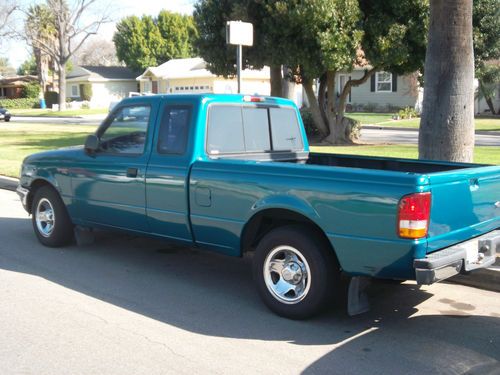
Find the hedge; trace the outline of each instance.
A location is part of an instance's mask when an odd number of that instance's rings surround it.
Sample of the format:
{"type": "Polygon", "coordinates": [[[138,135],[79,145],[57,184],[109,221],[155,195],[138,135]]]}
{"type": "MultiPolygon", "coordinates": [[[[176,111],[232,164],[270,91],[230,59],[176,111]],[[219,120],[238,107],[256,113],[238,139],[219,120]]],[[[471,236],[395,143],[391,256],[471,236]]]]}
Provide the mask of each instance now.
{"type": "Polygon", "coordinates": [[[22,109],[39,108],[40,106],[39,99],[37,98],[19,98],[17,99],[1,99],[0,102],[0,107],[3,107],[9,109],[22,109]]]}
{"type": "Polygon", "coordinates": [[[53,104],[58,104],[59,100],[59,95],[57,92],[53,91],[46,91],[44,94],[44,96],[47,108],[51,108],[53,104]]]}

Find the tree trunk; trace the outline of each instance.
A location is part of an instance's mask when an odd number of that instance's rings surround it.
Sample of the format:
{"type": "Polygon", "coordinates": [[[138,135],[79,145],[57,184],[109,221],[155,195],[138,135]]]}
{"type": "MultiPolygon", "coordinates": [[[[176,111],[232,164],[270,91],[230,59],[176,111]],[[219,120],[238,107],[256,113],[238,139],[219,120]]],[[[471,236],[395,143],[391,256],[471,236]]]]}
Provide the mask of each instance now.
{"type": "Polygon", "coordinates": [[[282,78],[281,71],[282,73],[281,66],[279,65],[272,65],[270,68],[270,72],[271,92],[271,96],[277,97],[281,97],[282,95],[282,78]]]}
{"type": "Polygon", "coordinates": [[[328,129],[326,124],[323,120],[320,109],[318,105],[318,101],[314,92],[312,85],[312,81],[308,80],[304,80],[302,84],[308,100],[309,104],[309,108],[311,112],[312,117],[316,127],[320,133],[324,138],[328,133],[328,129]]]}
{"type": "Polygon", "coordinates": [[[484,87],[481,81],[479,81],[479,89],[487,104],[492,114],[496,114],[493,102],[491,96],[489,95],[488,94],[484,88],[484,87]]]}
{"type": "Polygon", "coordinates": [[[64,63],[62,64],[58,64],[58,69],[59,77],[58,75],[59,93],[59,111],[62,111],[66,109],[66,64],[64,63]]]}
{"type": "Polygon", "coordinates": [[[423,107],[419,136],[419,159],[425,159],[469,162],[473,160],[474,137],[474,90],[473,86],[474,68],[472,34],[472,0],[430,0],[430,21],[425,66],[425,81],[423,107]]]}
{"type": "Polygon", "coordinates": [[[282,97],[292,100],[295,100],[295,83],[291,81],[290,80],[289,76],[290,70],[287,66],[283,66],[282,69],[282,77],[283,75],[282,84],[282,97]]]}

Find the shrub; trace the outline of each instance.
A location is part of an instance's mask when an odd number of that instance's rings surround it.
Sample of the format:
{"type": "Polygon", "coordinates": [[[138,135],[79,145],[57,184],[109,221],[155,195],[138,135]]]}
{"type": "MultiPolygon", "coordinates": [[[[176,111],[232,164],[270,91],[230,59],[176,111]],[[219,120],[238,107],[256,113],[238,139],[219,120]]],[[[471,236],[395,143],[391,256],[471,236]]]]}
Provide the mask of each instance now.
{"type": "Polygon", "coordinates": [[[59,100],[59,95],[57,92],[53,91],[47,91],[46,93],[45,91],[44,97],[48,108],[52,107],[52,105],[57,104],[58,104],[59,100]]]}
{"type": "Polygon", "coordinates": [[[301,107],[300,112],[304,126],[307,136],[313,136],[319,134],[319,132],[316,127],[314,123],[312,115],[310,111],[307,107],[301,107]]]}
{"type": "Polygon", "coordinates": [[[418,113],[417,112],[414,108],[410,107],[405,107],[405,108],[400,110],[398,113],[398,117],[401,119],[409,119],[413,118],[418,117],[418,113]]]}
{"type": "Polygon", "coordinates": [[[378,106],[378,104],[376,103],[366,103],[368,104],[364,104],[363,109],[364,112],[375,112],[377,110],[378,106]]]}
{"type": "Polygon", "coordinates": [[[29,82],[23,86],[21,90],[21,94],[22,98],[34,98],[38,99],[39,98],[40,90],[40,86],[38,82],[29,82]]]}
{"type": "Polygon", "coordinates": [[[92,88],[91,84],[87,83],[85,83],[80,85],[80,94],[81,100],[86,101],[90,101],[93,95],[92,88]]]}
{"type": "Polygon", "coordinates": [[[24,109],[39,108],[39,99],[37,98],[20,98],[16,99],[1,99],[0,102],[0,107],[3,107],[9,109],[24,109]]]}
{"type": "Polygon", "coordinates": [[[87,101],[83,101],[81,105],[81,109],[90,109],[90,103],[87,101]]]}

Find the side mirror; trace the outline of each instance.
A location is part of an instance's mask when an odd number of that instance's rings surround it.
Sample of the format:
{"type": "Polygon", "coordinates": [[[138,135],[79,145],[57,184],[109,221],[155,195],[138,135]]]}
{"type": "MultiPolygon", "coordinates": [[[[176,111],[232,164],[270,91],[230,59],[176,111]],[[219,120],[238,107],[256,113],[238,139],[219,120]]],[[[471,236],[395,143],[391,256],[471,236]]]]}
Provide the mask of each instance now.
{"type": "Polygon", "coordinates": [[[85,151],[89,153],[93,153],[97,151],[99,149],[100,145],[100,141],[98,137],[96,135],[92,134],[93,135],[89,135],[86,139],[84,147],[85,151]]]}

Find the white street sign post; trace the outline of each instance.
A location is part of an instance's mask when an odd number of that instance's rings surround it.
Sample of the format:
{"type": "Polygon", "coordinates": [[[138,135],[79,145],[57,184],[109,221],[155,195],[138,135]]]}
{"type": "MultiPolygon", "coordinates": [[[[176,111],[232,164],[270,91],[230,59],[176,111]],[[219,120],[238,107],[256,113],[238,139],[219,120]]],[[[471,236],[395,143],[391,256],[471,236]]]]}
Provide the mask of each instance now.
{"type": "Polygon", "coordinates": [[[241,78],[242,56],[242,46],[253,46],[253,24],[240,21],[228,21],[226,25],[226,44],[237,45],[237,71],[238,93],[241,93],[241,78]]]}

